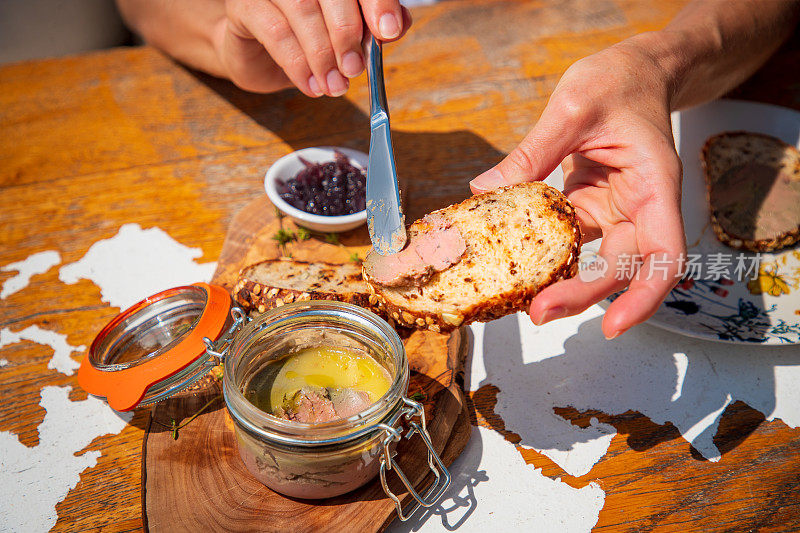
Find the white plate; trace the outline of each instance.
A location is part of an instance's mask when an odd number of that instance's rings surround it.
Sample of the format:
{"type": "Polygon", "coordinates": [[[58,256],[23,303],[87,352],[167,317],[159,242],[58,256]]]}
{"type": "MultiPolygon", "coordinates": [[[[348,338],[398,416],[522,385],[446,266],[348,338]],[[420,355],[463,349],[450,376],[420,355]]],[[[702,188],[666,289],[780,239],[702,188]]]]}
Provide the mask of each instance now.
{"type": "Polygon", "coordinates": [[[721,100],[672,115],[676,145],[684,167],[682,206],[689,254],[701,254],[700,262],[705,268],[715,262],[723,271],[728,270],[730,275],[717,281],[708,280],[705,271],[701,274],[706,280],[683,282],[671,292],[649,323],[688,336],[723,342],[770,345],[800,344],[800,245],[771,254],[742,253],[741,261],[746,269],[757,259],[760,274],[774,294],[758,293],[758,282],[737,279],[734,273],[741,252],[721,244],[715,237],[709,223],[709,211],[700,159],[700,150],[707,139],[717,133],[742,130],[772,135],[791,145],[800,146],[800,112],[776,106],[733,100],[721,100]],[[777,283],[766,274],[770,270],[781,279],[777,283]],[[724,265],[728,255],[732,265],[724,265]]]}

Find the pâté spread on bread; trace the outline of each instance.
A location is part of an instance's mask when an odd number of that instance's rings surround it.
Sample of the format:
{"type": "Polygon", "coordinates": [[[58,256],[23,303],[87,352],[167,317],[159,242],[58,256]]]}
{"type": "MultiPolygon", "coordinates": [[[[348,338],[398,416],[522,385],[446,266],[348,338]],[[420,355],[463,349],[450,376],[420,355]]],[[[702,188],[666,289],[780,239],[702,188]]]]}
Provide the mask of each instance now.
{"type": "Polygon", "coordinates": [[[419,286],[429,281],[432,275],[448,268],[457,263],[466,252],[466,244],[458,229],[452,226],[445,218],[433,214],[424,216],[415,231],[409,237],[409,241],[404,249],[398,253],[385,256],[372,252],[367,257],[363,265],[365,277],[377,284],[389,287],[408,285],[419,286]]]}

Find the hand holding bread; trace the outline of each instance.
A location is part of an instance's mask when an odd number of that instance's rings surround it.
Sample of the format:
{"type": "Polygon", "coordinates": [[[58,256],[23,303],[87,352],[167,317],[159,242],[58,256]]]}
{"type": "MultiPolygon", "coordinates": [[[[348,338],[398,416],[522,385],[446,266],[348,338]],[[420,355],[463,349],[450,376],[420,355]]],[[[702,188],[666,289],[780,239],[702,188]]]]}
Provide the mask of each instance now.
{"type": "Polygon", "coordinates": [[[538,324],[577,314],[617,291],[629,288],[608,307],[602,326],[606,338],[613,338],[650,317],[680,278],[680,258],[686,251],[680,206],[681,166],[673,144],[666,87],[656,76],[647,76],[653,69],[642,55],[612,48],[580,61],[568,69],[553,94],[539,121],[522,143],[499,164],[474,180],[470,185],[477,194],[495,187],[545,178],[561,163],[564,171],[564,193],[575,208],[585,242],[603,236],[599,253],[608,265],[602,277],[589,281],[576,277],[553,284],[536,296],[530,309],[531,318],[538,324]],[[638,256],[643,262],[638,268],[628,268],[624,262],[638,256]],[[630,77],[631,70],[641,73],[638,78],[630,77]]]}
{"type": "MultiPolygon", "coordinates": [[[[537,124],[519,146],[502,162],[473,181],[472,188],[476,193],[525,181],[542,180],[561,163],[565,173],[565,194],[575,206],[586,241],[603,236],[600,254],[609,265],[603,277],[588,282],[573,278],[550,286],[535,298],[529,313],[536,324],[579,313],[612,293],[629,288],[608,307],[601,326],[606,337],[613,338],[653,315],[680,277],[686,250],[680,207],[682,168],[674,146],[669,113],[720,97],[744,81],[790,36],[800,18],[800,2],[712,2],[696,0],[688,3],[663,30],[641,33],[573,64],[561,78],[537,124]]],[[[791,239],[792,229],[784,233],[791,239]]]]}

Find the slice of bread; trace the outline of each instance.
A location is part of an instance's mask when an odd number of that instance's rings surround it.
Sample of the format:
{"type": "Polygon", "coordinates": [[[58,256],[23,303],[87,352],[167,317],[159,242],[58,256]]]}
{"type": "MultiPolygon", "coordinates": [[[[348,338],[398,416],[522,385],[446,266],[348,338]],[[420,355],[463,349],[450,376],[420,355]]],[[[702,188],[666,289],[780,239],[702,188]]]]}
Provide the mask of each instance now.
{"type": "Polygon", "coordinates": [[[458,262],[441,271],[424,276],[415,284],[388,287],[369,280],[368,255],[364,269],[355,264],[312,263],[288,259],[268,260],[246,267],[241,271],[233,293],[235,301],[247,311],[262,312],[291,302],[316,299],[345,301],[369,309],[385,319],[393,326],[445,332],[474,321],[487,321],[527,308],[533,296],[545,287],[561,279],[569,278],[577,272],[580,243],[580,232],[574,209],[562,193],[538,181],[478,195],[433,213],[411,225],[408,230],[410,241],[418,233],[430,230],[432,219],[458,231],[467,246],[458,262]]]}
{"type": "Polygon", "coordinates": [[[762,134],[746,132],[724,132],[708,139],[703,147],[701,156],[706,182],[712,228],[716,236],[722,243],[734,248],[758,252],[774,251],[800,242],[800,151],[776,138],[762,134]]]}
{"type": "Polygon", "coordinates": [[[370,272],[375,272],[374,261],[385,261],[372,250],[364,261],[364,275],[379,298],[378,303],[386,314],[402,325],[441,331],[447,331],[474,321],[487,321],[521,310],[527,310],[534,295],[547,286],[561,279],[572,277],[577,271],[581,234],[574,209],[562,193],[540,182],[530,182],[471,197],[461,203],[444,208],[412,224],[408,230],[409,239],[413,244],[415,236],[431,230],[431,220],[445,221],[446,226],[457,229],[466,244],[466,249],[458,262],[413,284],[386,287],[370,277],[370,272]]]}
{"type": "Polygon", "coordinates": [[[268,260],[246,267],[241,271],[233,292],[234,301],[246,311],[254,311],[262,313],[269,309],[295,301],[312,300],[334,300],[352,303],[381,314],[377,296],[372,294],[362,277],[360,265],[354,263],[338,264],[319,262],[312,263],[285,259],[268,260]]]}

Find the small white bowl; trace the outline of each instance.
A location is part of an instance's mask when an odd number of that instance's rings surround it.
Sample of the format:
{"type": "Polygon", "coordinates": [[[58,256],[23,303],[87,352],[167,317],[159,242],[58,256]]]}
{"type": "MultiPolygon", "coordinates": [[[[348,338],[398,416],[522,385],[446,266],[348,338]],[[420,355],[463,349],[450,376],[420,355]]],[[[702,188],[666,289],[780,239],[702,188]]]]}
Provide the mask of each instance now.
{"type": "Polygon", "coordinates": [[[267,170],[264,182],[267,195],[272,203],[281,211],[299,225],[320,232],[343,232],[358,227],[366,222],[367,215],[366,209],[349,215],[337,216],[327,216],[308,213],[292,206],[280,198],[277,187],[277,182],[284,182],[294,177],[305,167],[299,157],[313,163],[325,163],[335,160],[335,150],[347,155],[352,165],[366,172],[368,161],[368,155],[360,151],[342,147],[311,147],[295,151],[280,158],[267,170]]]}

